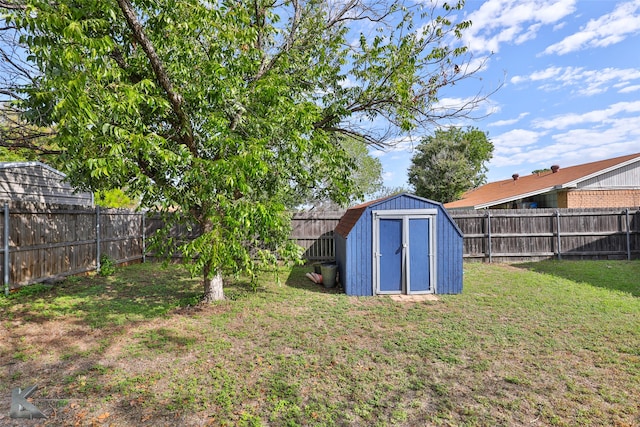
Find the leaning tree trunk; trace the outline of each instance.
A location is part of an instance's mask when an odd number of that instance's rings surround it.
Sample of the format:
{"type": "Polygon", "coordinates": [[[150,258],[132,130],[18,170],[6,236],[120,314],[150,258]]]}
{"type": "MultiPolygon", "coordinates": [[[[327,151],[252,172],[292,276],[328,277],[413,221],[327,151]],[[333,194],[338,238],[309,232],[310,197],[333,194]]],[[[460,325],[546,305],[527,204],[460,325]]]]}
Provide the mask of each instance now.
{"type": "Polygon", "coordinates": [[[215,301],[224,300],[223,281],[222,275],[219,271],[215,270],[212,273],[211,265],[207,264],[204,268],[203,275],[204,293],[202,302],[209,303],[215,301]]]}

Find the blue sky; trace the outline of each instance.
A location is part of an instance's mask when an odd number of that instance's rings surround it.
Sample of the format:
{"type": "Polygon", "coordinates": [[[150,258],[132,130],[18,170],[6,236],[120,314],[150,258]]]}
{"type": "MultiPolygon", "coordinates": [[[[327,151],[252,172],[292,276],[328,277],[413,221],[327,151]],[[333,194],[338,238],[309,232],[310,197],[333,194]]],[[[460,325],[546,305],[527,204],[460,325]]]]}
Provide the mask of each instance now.
{"type": "MultiPolygon", "coordinates": [[[[462,99],[479,91],[490,92],[502,84],[501,88],[482,105],[476,115],[488,115],[480,120],[455,123],[461,126],[471,125],[487,132],[495,147],[493,159],[488,163],[488,180],[493,181],[510,178],[512,174],[528,175],[535,169],[549,168],[553,163],[563,167],[640,152],[640,0],[615,1],[611,0],[467,0],[464,10],[458,14],[458,19],[470,19],[473,27],[465,33],[464,40],[476,60],[488,57],[485,67],[474,80],[442,96],[462,99]]],[[[392,150],[372,152],[384,165],[384,184],[389,187],[407,186],[407,170],[411,163],[413,143],[403,143],[392,150]]]]}

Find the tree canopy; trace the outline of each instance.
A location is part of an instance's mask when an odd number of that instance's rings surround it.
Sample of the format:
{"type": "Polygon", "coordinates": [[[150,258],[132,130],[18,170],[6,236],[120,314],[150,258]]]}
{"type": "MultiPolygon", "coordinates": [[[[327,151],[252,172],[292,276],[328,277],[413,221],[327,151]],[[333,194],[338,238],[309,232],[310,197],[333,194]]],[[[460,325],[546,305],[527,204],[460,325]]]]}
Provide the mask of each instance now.
{"type": "Polygon", "coordinates": [[[183,220],[196,224],[195,238],[181,245],[181,252],[192,260],[193,271],[202,273],[206,300],[223,298],[222,274],[253,271],[257,261],[271,262],[277,257],[296,256],[296,249],[287,241],[289,219],[285,210],[286,202],[302,188],[312,188],[317,196],[343,202],[355,192],[352,172],[357,165],[342,142],[345,138],[382,147],[392,144],[396,136],[431,125],[439,120],[468,114],[484,97],[473,96],[453,110],[438,108],[440,90],[472,76],[477,71],[459,38],[471,22],[452,22],[450,17],[464,7],[462,1],[440,6],[394,0],[287,0],[282,2],[221,0],[60,0],[54,4],[46,0],[27,0],[23,3],[0,3],[7,13],[7,25],[18,33],[32,71],[10,91],[23,120],[34,126],[54,130],[53,142],[61,151],[64,169],[74,185],[93,191],[123,188],[143,206],[180,212],[183,220]],[[314,173],[319,164],[327,173],[314,173]]]}
{"type": "Polygon", "coordinates": [[[462,129],[453,127],[447,130],[439,129],[435,131],[434,135],[425,137],[416,148],[409,171],[409,183],[414,187],[416,195],[444,203],[458,200],[464,192],[486,183],[486,168],[485,163],[493,157],[493,145],[488,138],[487,134],[475,128],[462,129]]]}
{"type": "MultiPolygon", "coordinates": [[[[352,183],[351,192],[343,197],[342,206],[363,201],[377,193],[382,187],[382,174],[383,168],[379,159],[371,155],[367,145],[361,140],[348,136],[341,136],[337,142],[347,157],[349,162],[348,166],[349,178],[352,183]]],[[[335,172],[333,164],[326,164],[322,158],[318,158],[316,162],[310,167],[316,178],[316,182],[311,182],[312,187],[297,186],[291,193],[287,205],[293,208],[306,208],[310,206],[325,209],[338,209],[342,207],[334,201],[326,191],[326,186],[331,184],[331,179],[327,178],[335,172]]]]}

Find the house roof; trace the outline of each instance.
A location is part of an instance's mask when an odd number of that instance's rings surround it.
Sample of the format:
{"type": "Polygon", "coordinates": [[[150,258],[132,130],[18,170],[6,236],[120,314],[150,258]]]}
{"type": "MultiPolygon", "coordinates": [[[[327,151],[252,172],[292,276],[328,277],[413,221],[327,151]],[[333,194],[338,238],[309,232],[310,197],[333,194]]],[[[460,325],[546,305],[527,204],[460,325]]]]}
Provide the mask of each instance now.
{"type": "Polygon", "coordinates": [[[0,162],[0,169],[11,169],[33,167],[39,167],[47,170],[64,178],[67,176],[64,173],[48,165],[38,161],[25,161],[21,162],[0,162]]]}
{"type": "Polygon", "coordinates": [[[65,180],[66,175],[62,172],[38,161],[27,161],[25,162],[0,162],[0,200],[7,200],[23,202],[30,202],[71,205],[94,205],[93,194],[89,192],[78,191],[65,180]]]}
{"type": "Polygon", "coordinates": [[[490,183],[464,193],[461,200],[448,203],[444,205],[447,209],[458,208],[472,208],[479,209],[506,203],[549,192],[566,188],[574,188],[581,182],[636,162],[640,162],[640,153],[629,155],[563,168],[559,168],[556,172],[551,171],[519,177],[490,183]]]}

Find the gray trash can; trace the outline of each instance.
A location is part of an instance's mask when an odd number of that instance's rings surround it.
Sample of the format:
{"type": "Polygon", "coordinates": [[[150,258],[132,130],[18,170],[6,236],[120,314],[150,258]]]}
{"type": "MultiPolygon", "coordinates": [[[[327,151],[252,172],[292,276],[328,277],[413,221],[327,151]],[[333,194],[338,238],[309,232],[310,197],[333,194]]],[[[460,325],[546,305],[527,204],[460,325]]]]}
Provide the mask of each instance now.
{"type": "Polygon", "coordinates": [[[337,263],[323,263],[321,266],[321,272],[323,285],[327,288],[332,288],[336,286],[337,268],[337,263]]]}

